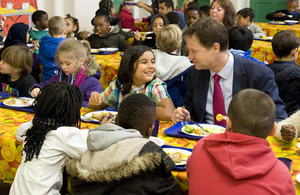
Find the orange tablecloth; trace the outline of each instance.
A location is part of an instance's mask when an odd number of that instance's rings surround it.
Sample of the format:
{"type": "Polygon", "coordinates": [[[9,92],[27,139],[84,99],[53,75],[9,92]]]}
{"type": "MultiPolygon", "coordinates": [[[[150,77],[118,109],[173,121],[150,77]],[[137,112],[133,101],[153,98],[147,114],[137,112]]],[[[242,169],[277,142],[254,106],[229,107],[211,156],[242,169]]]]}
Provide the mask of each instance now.
{"type": "Polygon", "coordinates": [[[102,83],[102,89],[104,90],[109,84],[112,80],[116,79],[117,75],[117,72],[119,68],[121,59],[121,53],[123,52],[118,52],[113,54],[107,55],[92,55],[97,63],[100,65],[100,69],[102,74],[100,80],[101,85],[102,83]]]}
{"type": "Polygon", "coordinates": [[[273,36],[278,32],[284,30],[288,30],[293,31],[299,38],[300,36],[300,24],[290,25],[275,25],[267,23],[253,23],[259,26],[266,34],[268,36],[273,36]]]}
{"type": "MultiPolygon", "coordinates": [[[[253,57],[259,60],[260,61],[266,61],[270,64],[271,63],[275,60],[277,59],[277,58],[273,52],[271,42],[264,41],[254,40],[252,46],[251,45],[252,52],[251,57],[253,57]]],[[[300,65],[300,55],[298,55],[298,59],[296,60],[296,64],[299,65],[300,65]]]]}
{"type": "MultiPolygon", "coordinates": [[[[16,141],[15,133],[19,125],[32,119],[34,114],[2,108],[0,108],[0,127],[1,125],[0,134],[0,181],[3,181],[7,183],[12,183],[13,179],[21,160],[22,143],[16,141]]],[[[296,186],[297,194],[300,194],[300,184],[296,183],[295,177],[300,171],[300,157],[296,151],[296,147],[297,141],[289,144],[284,143],[279,141],[273,137],[269,137],[268,140],[277,157],[285,157],[293,159],[291,170],[292,168],[291,174],[296,186]]],[[[170,145],[189,148],[193,148],[193,146],[198,142],[191,140],[170,137],[166,136],[163,131],[172,125],[172,122],[161,121],[160,124],[158,137],[164,139],[166,145],[170,145]]],[[[182,172],[172,171],[172,173],[175,177],[176,181],[184,192],[188,189],[188,181],[186,172],[182,172]]],[[[86,123],[81,123],[81,128],[84,129],[89,128],[87,129],[93,128],[97,126],[96,124],[86,123]]],[[[81,113],[84,114],[93,110],[86,108],[82,108],[81,113]]]]}

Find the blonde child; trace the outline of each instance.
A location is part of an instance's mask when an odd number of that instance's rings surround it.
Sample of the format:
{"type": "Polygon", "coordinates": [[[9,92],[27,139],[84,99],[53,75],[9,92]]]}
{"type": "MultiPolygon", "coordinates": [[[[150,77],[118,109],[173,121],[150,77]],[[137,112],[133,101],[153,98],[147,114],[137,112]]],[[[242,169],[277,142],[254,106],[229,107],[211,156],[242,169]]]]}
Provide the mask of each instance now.
{"type": "Polygon", "coordinates": [[[2,59],[0,62],[0,75],[1,91],[7,93],[11,94],[12,96],[21,97],[30,97],[29,88],[37,82],[35,80],[30,74],[33,62],[32,53],[28,47],[19,45],[20,46],[11,46],[5,49],[1,55],[2,59]]]}
{"type": "Polygon", "coordinates": [[[134,34],[135,41],[134,39],[133,45],[145,45],[151,48],[152,49],[157,49],[156,42],[156,35],[159,30],[165,26],[169,24],[169,22],[165,16],[163,15],[158,14],[154,16],[152,20],[152,27],[153,33],[147,34],[143,42],[142,38],[142,34],[141,33],[136,31],[135,36],[134,34]]]}
{"type": "Polygon", "coordinates": [[[132,15],[133,7],[133,1],[131,0],[124,0],[122,4],[120,5],[119,10],[117,14],[117,15],[121,20],[121,27],[124,28],[130,29],[134,31],[138,30],[142,30],[142,28],[140,27],[134,27],[134,19],[132,15]]]}
{"type": "Polygon", "coordinates": [[[102,109],[112,105],[117,109],[122,100],[129,95],[135,93],[142,93],[146,95],[154,101],[156,106],[156,118],[159,120],[170,120],[174,109],[174,106],[166,89],[166,84],[162,81],[155,77],[156,68],[155,59],[154,55],[150,48],[145,46],[137,46],[129,49],[125,51],[121,61],[118,73],[117,79],[111,82],[104,92],[100,94],[95,92],[91,96],[89,101],[90,107],[93,107],[102,109]]]}
{"type": "Polygon", "coordinates": [[[86,141],[88,130],[79,130],[80,126],[80,112],[82,100],[81,92],[78,87],[64,82],[56,82],[46,86],[42,89],[40,94],[36,98],[34,107],[35,115],[32,121],[23,124],[17,129],[16,138],[24,143],[22,161],[19,167],[10,191],[10,195],[29,194],[59,194],[62,184],[62,171],[68,158],[73,158],[78,159],[87,149],[86,141]]]}
{"type": "MultiPolygon", "coordinates": [[[[39,49],[39,58],[41,63],[43,67],[42,80],[44,82],[50,79],[54,76],[55,72],[55,71],[58,67],[55,63],[55,54],[58,46],[60,42],[64,40],[66,37],[66,24],[63,18],[59,16],[55,16],[51,18],[50,19],[48,23],[49,29],[49,33],[52,37],[46,36],[45,36],[41,39],[41,43],[39,49]]],[[[37,49],[37,45],[35,45],[35,49],[37,49]]]]}
{"type": "Polygon", "coordinates": [[[67,14],[66,18],[65,16],[65,21],[67,25],[67,33],[66,38],[70,38],[74,37],[78,38],[79,37],[80,39],[80,36],[78,36],[79,28],[79,24],[78,19],[74,17],[69,14],[67,14]]]}
{"type": "Polygon", "coordinates": [[[57,50],[55,58],[60,67],[52,78],[46,82],[34,85],[31,93],[32,97],[37,97],[41,89],[46,85],[52,82],[66,82],[78,86],[83,96],[83,106],[86,107],[91,93],[95,91],[101,93],[102,91],[101,83],[99,81],[101,74],[99,70],[99,65],[94,61],[90,55],[90,44],[86,41],[81,41],[69,39],[60,44],[57,50]]]}

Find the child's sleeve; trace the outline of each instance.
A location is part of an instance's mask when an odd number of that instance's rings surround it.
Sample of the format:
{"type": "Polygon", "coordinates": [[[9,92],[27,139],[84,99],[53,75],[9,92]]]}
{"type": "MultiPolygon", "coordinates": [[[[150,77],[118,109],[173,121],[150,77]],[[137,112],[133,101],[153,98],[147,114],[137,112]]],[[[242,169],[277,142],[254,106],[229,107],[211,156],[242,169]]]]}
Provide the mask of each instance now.
{"type": "Polygon", "coordinates": [[[168,95],[167,87],[166,83],[162,82],[158,82],[158,83],[154,85],[152,92],[152,98],[155,102],[156,106],[157,106],[159,102],[163,99],[168,98],[170,98],[169,93],[168,95]]]}
{"type": "Polygon", "coordinates": [[[101,93],[102,91],[102,86],[99,80],[98,81],[95,77],[91,77],[93,78],[90,78],[90,82],[91,81],[89,86],[87,86],[83,95],[83,102],[82,106],[84,107],[88,107],[89,98],[90,98],[92,92],[97,91],[95,92],[101,93]]]}
{"type": "Polygon", "coordinates": [[[24,142],[25,138],[25,136],[22,136],[28,129],[32,127],[32,121],[30,121],[25,123],[24,123],[19,126],[16,133],[16,139],[19,141],[24,142]]]}
{"type": "Polygon", "coordinates": [[[110,83],[109,85],[101,94],[104,105],[105,103],[108,106],[114,105],[113,104],[115,100],[116,93],[118,93],[117,87],[116,84],[116,80],[115,80],[111,82],[110,83]]]}
{"type": "Polygon", "coordinates": [[[128,43],[126,42],[125,38],[121,35],[119,35],[119,42],[118,40],[119,46],[119,50],[121,51],[125,51],[130,47],[128,43]]]}

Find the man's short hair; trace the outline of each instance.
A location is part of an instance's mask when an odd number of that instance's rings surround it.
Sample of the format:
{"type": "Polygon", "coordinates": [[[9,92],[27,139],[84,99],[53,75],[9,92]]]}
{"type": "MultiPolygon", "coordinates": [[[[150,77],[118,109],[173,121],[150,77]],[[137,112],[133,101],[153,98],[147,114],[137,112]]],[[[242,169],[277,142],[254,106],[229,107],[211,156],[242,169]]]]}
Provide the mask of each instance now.
{"type": "Polygon", "coordinates": [[[275,55],[280,58],[290,55],[291,51],[296,48],[299,48],[300,42],[299,37],[293,32],[288,30],[284,30],[282,31],[278,31],[280,32],[276,33],[272,40],[272,48],[275,55]]]}
{"type": "Polygon", "coordinates": [[[255,14],[252,8],[246,8],[239,10],[237,13],[237,15],[239,15],[243,17],[244,18],[248,17],[249,15],[250,19],[250,20],[248,21],[253,22],[254,17],[255,19],[255,14]]]}
{"type": "Polygon", "coordinates": [[[50,32],[51,36],[59,35],[63,34],[63,33],[66,28],[66,23],[64,19],[65,18],[63,18],[59,16],[53,16],[53,18],[52,16],[48,22],[49,34],[50,32]]]}
{"type": "Polygon", "coordinates": [[[228,31],[229,39],[229,48],[241,50],[245,51],[245,52],[249,50],[253,42],[253,38],[254,38],[252,31],[247,28],[243,26],[235,26],[228,31]]]}
{"type": "Polygon", "coordinates": [[[182,39],[182,32],[179,27],[180,26],[173,24],[169,24],[171,25],[168,25],[159,30],[156,36],[156,40],[159,50],[169,53],[173,52],[177,50],[181,47],[182,39]]]}
{"type": "Polygon", "coordinates": [[[159,3],[165,3],[166,8],[167,8],[171,7],[173,12],[174,8],[174,4],[172,0],[159,0],[159,3]]]}
{"type": "Polygon", "coordinates": [[[32,21],[36,26],[36,22],[41,20],[43,16],[43,15],[47,15],[48,14],[44,11],[42,10],[39,10],[35,11],[32,15],[32,21]]]}
{"type": "Polygon", "coordinates": [[[233,97],[228,110],[228,115],[232,122],[232,126],[233,132],[238,133],[249,135],[266,139],[273,127],[276,116],[276,108],[274,103],[272,99],[265,93],[255,89],[244,89],[239,92],[233,97]]]}
{"type": "Polygon", "coordinates": [[[220,51],[224,51],[228,49],[229,44],[229,40],[227,31],[224,25],[220,22],[215,19],[210,17],[205,17],[207,18],[201,18],[189,28],[188,28],[184,34],[184,36],[190,37],[194,36],[198,39],[200,44],[204,46],[205,48],[210,49],[213,45],[214,43],[218,43],[220,46],[220,51]]]}
{"type": "Polygon", "coordinates": [[[117,124],[118,125],[126,129],[135,129],[140,131],[142,135],[150,128],[154,125],[156,118],[156,110],[154,102],[148,97],[146,95],[142,94],[132,94],[124,99],[121,103],[118,111],[117,124]]]}
{"type": "Polygon", "coordinates": [[[166,15],[167,20],[168,18],[169,24],[175,24],[179,25],[180,20],[179,17],[178,13],[174,12],[168,12],[166,15]]]}

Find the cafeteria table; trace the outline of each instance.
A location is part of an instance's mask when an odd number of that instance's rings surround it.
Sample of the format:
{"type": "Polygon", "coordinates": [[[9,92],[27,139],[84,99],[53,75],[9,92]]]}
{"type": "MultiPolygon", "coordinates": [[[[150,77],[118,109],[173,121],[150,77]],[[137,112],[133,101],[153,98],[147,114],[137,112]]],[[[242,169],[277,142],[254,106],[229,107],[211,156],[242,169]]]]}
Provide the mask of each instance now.
{"type": "MultiPolygon", "coordinates": [[[[0,127],[1,125],[0,134],[0,182],[11,183],[13,182],[15,174],[20,163],[22,159],[21,153],[22,151],[22,143],[16,140],[15,134],[17,129],[19,125],[32,119],[35,114],[0,107],[0,127]]],[[[291,170],[291,174],[295,184],[297,192],[297,194],[300,194],[300,184],[297,183],[295,178],[298,173],[300,173],[300,157],[296,149],[297,141],[288,144],[278,140],[273,137],[269,137],[268,140],[274,152],[277,157],[284,157],[289,158],[293,160],[291,170]]],[[[197,141],[179,138],[170,137],[165,134],[164,130],[172,126],[174,124],[172,122],[160,121],[158,137],[165,141],[165,145],[168,145],[182,147],[193,149],[191,148],[196,145],[197,141]]],[[[186,171],[172,171],[176,182],[178,183],[182,191],[188,191],[188,180],[186,171]]],[[[81,122],[81,129],[89,129],[93,128],[98,125],[96,124],[81,122]]],[[[94,110],[87,108],[81,108],[81,114],[83,115],[89,112],[94,110]]]]}
{"type": "Polygon", "coordinates": [[[258,25],[266,34],[266,36],[272,36],[272,37],[278,32],[284,30],[288,30],[293,31],[299,38],[300,36],[300,24],[290,25],[281,24],[277,24],[263,23],[255,22],[254,24],[258,25]]]}

